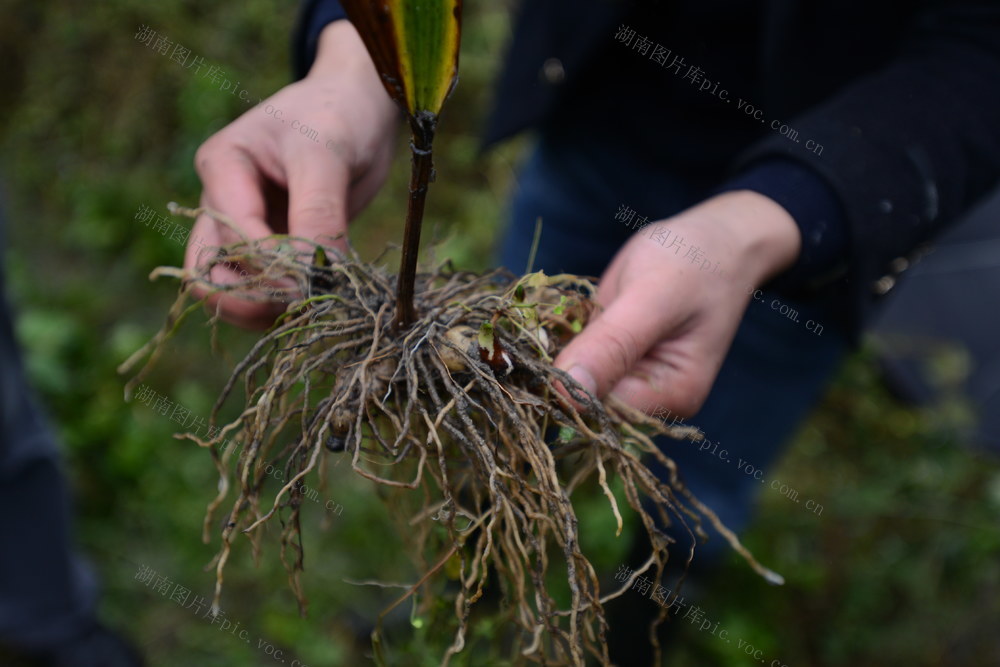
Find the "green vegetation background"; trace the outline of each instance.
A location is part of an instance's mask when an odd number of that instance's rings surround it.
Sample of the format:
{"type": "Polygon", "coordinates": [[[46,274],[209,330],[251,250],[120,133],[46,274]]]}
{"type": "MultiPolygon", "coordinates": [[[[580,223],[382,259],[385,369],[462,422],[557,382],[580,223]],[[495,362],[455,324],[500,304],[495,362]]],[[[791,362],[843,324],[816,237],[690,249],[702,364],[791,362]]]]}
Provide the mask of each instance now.
{"type": "MultiPolygon", "coordinates": [[[[30,376],[58,427],[76,497],[78,541],[104,580],[103,614],[142,646],[152,665],[278,665],[261,640],[310,666],[367,664],[355,636],[399,590],[350,585],[344,580],[414,581],[413,570],[373,489],[336,468],[321,496],[343,506],[341,515],[308,510],[305,584],[311,603],[308,618],[299,619],[272,537],[255,569],[248,548],[237,550],[228,569],[223,610],[250,633],[249,644],[134,579],[143,565],[208,598],[214,577],[203,569],[216,549],[199,541],[204,508],[217,479],[206,452],[172,437],[174,423],[143,405],[125,403],[115,366],[157,330],[178,286],[146,279],[152,267],[181,262],[182,246],[133,219],[141,204],[162,210],[167,201],[196,204],[200,187],[191,163],[197,145],[247,108],[236,98],[133,38],[144,24],[220,68],[254,96],[265,97],[289,81],[288,42],[295,4],[276,0],[52,2],[8,0],[0,17],[0,161],[9,214],[8,273],[30,376]]],[[[960,404],[920,412],[897,404],[880,384],[869,353],[860,353],[848,363],[819,410],[801,430],[779,468],[765,472],[824,506],[820,516],[764,487],[756,520],[745,539],[760,559],[788,577],[785,588],[770,588],[734,558],[697,602],[707,618],[729,630],[730,644],[679,619],[671,665],[739,665],[759,663],[736,645],[739,637],[776,665],[1000,665],[1000,473],[996,462],[957,446],[952,433],[963,421],[960,404]]],[[[445,111],[429,208],[430,236],[463,268],[489,267],[522,142],[481,159],[477,157],[477,133],[489,99],[489,84],[510,29],[507,3],[468,3],[460,84],[445,111]]],[[[205,328],[193,324],[184,331],[147,383],[158,392],[204,416],[227,372],[251,339],[247,334],[227,330],[221,354],[211,354],[205,328]]],[[[369,258],[400,236],[407,162],[402,156],[384,194],[352,229],[355,245],[369,258]]],[[[434,665],[443,639],[426,623],[408,639],[398,633],[388,653],[393,664],[434,665]]],[[[609,532],[592,546],[594,563],[607,581],[623,562],[624,544],[609,532]]],[[[485,624],[456,664],[498,665],[484,642],[493,630],[485,624]]],[[[961,376],[961,355],[936,360],[945,382],[961,376]]],[[[594,529],[607,526],[607,512],[597,502],[582,520],[594,529]]],[[[652,603],[633,592],[636,605],[652,603]]]]}

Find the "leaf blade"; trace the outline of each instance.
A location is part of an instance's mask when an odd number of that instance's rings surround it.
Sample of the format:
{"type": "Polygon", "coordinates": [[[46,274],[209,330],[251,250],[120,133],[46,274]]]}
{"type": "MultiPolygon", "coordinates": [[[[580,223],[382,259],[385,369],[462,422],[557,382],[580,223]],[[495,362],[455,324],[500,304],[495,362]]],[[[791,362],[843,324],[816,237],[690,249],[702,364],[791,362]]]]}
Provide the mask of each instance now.
{"type": "Polygon", "coordinates": [[[343,0],[342,5],[361,36],[382,78],[383,83],[392,98],[404,107],[411,120],[422,111],[438,116],[457,79],[462,0],[390,0],[379,2],[368,0],[343,0]]]}

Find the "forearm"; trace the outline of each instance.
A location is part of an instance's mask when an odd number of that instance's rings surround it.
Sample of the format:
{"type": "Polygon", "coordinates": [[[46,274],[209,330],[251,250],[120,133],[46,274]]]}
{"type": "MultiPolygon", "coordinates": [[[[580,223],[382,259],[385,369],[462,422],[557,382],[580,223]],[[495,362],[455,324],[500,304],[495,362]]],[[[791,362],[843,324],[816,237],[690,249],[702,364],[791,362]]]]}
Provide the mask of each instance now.
{"type": "MultiPolygon", "coordinates": [[[[929,10],[911,36],[908,49],[895,62],[855,82],[809,112],[789,122],[813,144],[790,142],[784,137],[770,136],[755,146],[742,159],[743,170],[751,170],[763,160],[785,160],[823,179],[833,192],[844,220],[841,255],[847,272],[844,287],[852,291],[853,325],[864,324],[882,292],[876,286],[880,278],[904,263],[893,260],[906,256],[962,215],[997,182],[1000,172],[1000,93],[1000,7],[969,1],[929,10]]],[[[768,194],[767,185],[757,191],[768,194]]]]}

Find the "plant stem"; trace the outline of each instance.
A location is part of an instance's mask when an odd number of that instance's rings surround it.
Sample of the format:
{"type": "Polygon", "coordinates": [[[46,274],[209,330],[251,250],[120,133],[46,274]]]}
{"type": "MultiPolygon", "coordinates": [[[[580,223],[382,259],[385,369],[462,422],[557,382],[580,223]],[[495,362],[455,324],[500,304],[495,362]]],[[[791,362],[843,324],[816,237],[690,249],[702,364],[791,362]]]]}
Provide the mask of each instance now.
{"type": "Polygon", "coordinates": [[[394,329],[401,331],[412,324],[416,318],[414,303],[414,288],[421,229],[427,190],[433,175],[432,146],[437,117],[427,112],[418,112],[417,116],[411,118],[411,148],[412,156],[410,186],[401,262],[397,286],[397,311],[394,329]]]}

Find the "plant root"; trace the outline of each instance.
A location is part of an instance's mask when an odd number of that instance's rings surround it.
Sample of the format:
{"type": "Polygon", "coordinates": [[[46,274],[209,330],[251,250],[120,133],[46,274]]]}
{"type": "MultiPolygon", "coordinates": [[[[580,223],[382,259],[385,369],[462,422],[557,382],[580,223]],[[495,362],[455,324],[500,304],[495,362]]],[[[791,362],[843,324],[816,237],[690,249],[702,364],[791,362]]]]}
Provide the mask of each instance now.
{"type": "MultiPolygon", "coordinates": [[[[349,459],[355,472],[385,489],[385,498],[416,497],[419,508],[397,518],[424,575],[381,615],[407,600],[421,609],[432,602],[431,582],[452,579],[454,639],[443,657],[443,665],[465,646],[472,606],[483,597],[491,571],[499,581],[507,614],[518,630],[509,647],[516,662],[582,665],[589,659],[609,665],[603,604],[623,594],[644,573],[658,582],[670,555],[669,524],[705,540],[704,524],[710,524],[768,580],[780,584],[780,576],[760,566],[719,519],[684,488],[672,460],[650,439],[655,433],[690,438],[690,429],[667,426],[619,401],[599,401],[550,362],[594,312],[592,281],[575,276],[535,273],[520,277],[499,270],[480,275],[443,267],[417,276],[415,306],[417,318],[406,330],[394,330],[395,280],[381,268],[312,244],[312,257],[300,251],[306,241],[277,237],[227,246],[195,273],[161,267],[153,274],[180,277],[185,285],[164,330],[122,368],[156,352],[191,311],[190,288],[197,285],[212,292],[230,292],[251,300],[285,300],[289,308],[235,368],[212,411],[210,437],[185,435],[210,451],[220,476],[219,492],[207,509],[204,539],[232,489],[215,565],[217,577],[214,605],[218,608],[225,567],[237,535],[248,535],[257,555],[262,526],[275,518],[281,523],[281,557],[303,614],[307,603],[299,578],[304,565],[300,517],[305,479],[330,459],[349,459]],[[582,550],[573,494],[593,492],[595,482],[606,497],[621,534],[625,504],[647,532],[652,550],[648,561],[617,589],[602,593],[597,572],[582,550]],[[550,560],[559,553],[570,601],[560,605],[549,592],[550,560]],[[209,280],[211,267],[224,263],[250,268],[243,281],[220,285],[209,280]],[[221,407],[240,388],[241,414],[220,429],[216,424],[221,407]],[[267,466],[283,470],[285,483],[273,498],[262,498],[267,466]],[[654,457],[670,471],[667,480],[658,479],[642,461],[654,457]],[[228,436],[238,444],[238,453],[221,445],[228,436]]],[[[381,641],[379,627],[373,637],[377,655],[381,641]]],[[[680,556],[690,563],[694,547],[680,556]]]]}

